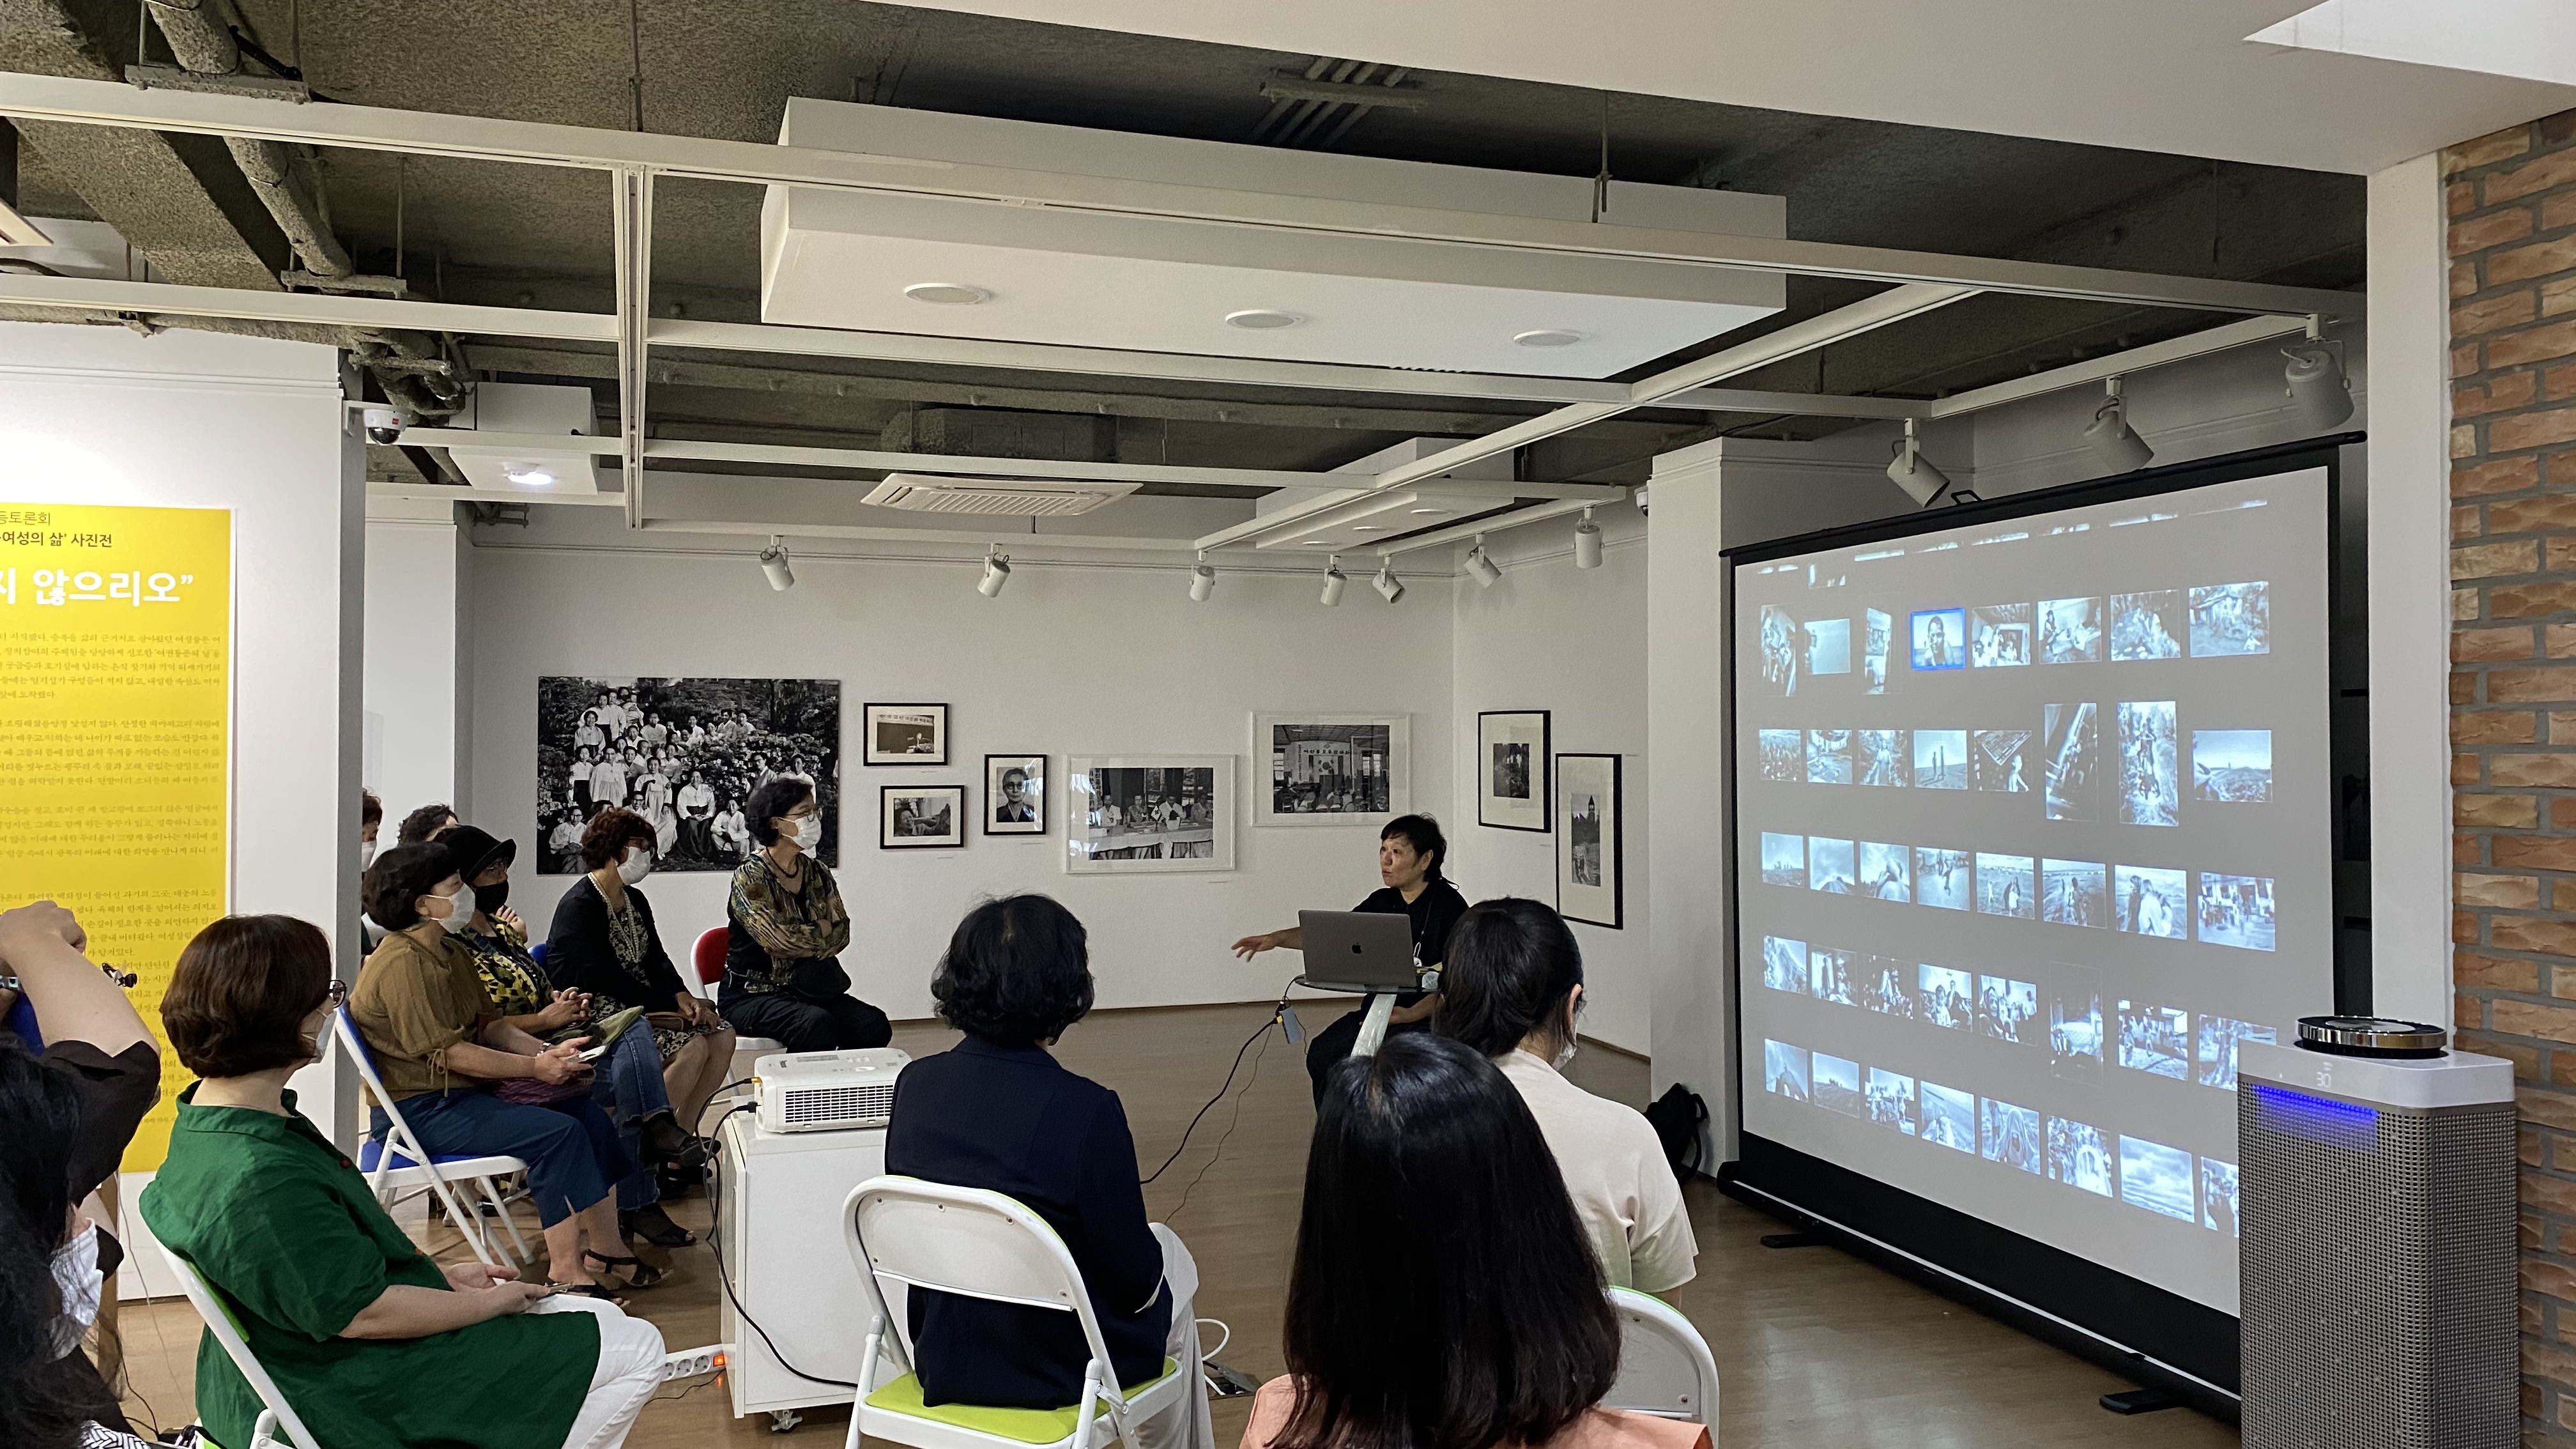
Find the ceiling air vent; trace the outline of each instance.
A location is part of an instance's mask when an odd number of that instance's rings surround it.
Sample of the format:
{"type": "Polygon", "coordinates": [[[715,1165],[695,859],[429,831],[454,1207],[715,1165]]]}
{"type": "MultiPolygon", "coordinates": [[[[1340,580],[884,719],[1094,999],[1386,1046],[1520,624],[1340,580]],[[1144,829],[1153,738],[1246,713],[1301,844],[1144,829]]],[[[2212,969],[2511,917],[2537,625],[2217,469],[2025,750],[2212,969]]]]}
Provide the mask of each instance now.
{"type": "Polygon", "coordinates": [[[1133,482],[966,478],[897,473],[889,475],[861,501],[870,505],[911,511],[992,516],[1067,516],[1087,513],[1134,492],[1139,485],[1133,482]]]}

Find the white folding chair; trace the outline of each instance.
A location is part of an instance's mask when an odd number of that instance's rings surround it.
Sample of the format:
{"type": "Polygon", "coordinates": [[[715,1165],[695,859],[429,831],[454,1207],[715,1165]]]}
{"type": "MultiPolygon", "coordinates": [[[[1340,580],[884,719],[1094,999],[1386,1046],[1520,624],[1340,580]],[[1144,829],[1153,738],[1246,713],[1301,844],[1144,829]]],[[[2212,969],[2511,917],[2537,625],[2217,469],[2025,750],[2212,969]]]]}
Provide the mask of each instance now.
{"type": "Polygon", "coordinates": [[[463,1208],[452,1185],[460,1181],[473,1183],[491,1205],[515,1247],[518,1264],[530,1260],[530,1249],[507,1208],[508,1198],[497,1179],[528,1170],[524,1160],[501,1154],[434,1157],[424,1150],[383,1086],[373,1058],[345,1006],[334,1012],[334,1029],[344,1050],[349,1054],[370,1094],[389,1119],[385,1138],[366,1137],[361,1141],[357,1164],[381,1204],[388,1207],[423,1192],[434,1193],[478,1260],[497,1266],[502,1264],[481,1224],[479,1212],[463,1208]]]}
{"type": "Polygon", "coordinates": [[[1122,1388],[1114,1383],[1111,1358],[1078,1267],[1060,1238],[1041,1217],[1006,1195],[895,1176],[879,1176],[860,1183],[844,1202],[843,1223],[849,1249],[868,1291],[872,1319],[857,1380],[863,1386],[854,1407],[845,1449],[859,1449],[861,1435],[931,1449],[1089,1449],[1107,1442],[1097,1430],[1104,1418],[1126,1449],[1138,1449],[1137,1426],[1176,1404],[1195,1376],[1167,1357],[1156,1379],[1122,1388]],[[901,1283],[908,1291],[931,1290],[1075,1314],[1091,1353],[1081,1402],[1055,1411],[923,1404],[907,1322],[889,1311],[883,1282],[901,1283]],[[890,1352],[904,1372],[880,1384],[879,1363],[890,1352]]]}
{"type": "Polygon", "coordinates": [[[187,1259],[165,1245],[160,1248],[194,1309],[263,1404],[248,1449],[323,1449],[318,1440],[308,1431],[265,1368],[250,1351],[232,1309],[187,1259]],[[281,1425],[288,1437],[278,1437],[281,1425]]]}
{"type": "Polygon", "coordinates": [[[1710,1429],[1713,1444],[1718,1423],[1719,1379],[1713,1355],[1696,1327],[1679,1311],[1646,1293],[1615,1287],[1608,1290],[1620,1327],[1622,1339],[1620,1369],[1611,1391],[1601,1400],[1602,1407],[1700,1423],[1710,1429]]]}

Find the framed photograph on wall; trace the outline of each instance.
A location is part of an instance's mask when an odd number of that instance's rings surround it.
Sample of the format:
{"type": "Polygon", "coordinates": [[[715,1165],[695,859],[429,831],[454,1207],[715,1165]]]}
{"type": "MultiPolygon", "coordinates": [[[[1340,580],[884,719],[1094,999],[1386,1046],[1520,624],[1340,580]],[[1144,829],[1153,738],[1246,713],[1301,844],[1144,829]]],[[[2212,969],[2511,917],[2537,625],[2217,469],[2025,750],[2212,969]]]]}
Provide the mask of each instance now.
{"type": "Polygon", "coordinates": [[[1237,809],[1232,756],[1075,756],[1068,759],[1066,803],[1067,873],[1156,873],[1234,870],[1237,809]]]}
{"type": "Polygon", "coordinates": [[[1550,711],[1481,711],[1478,716],[1478,740],[1474,764],[1480,824],[1489,827],[1546,833],[1550,828],[1550,711]]]}
{"type": "Polygon", "coordinates": [[[828,867],[839,867],[841,686],[837,680],[764,678],[543,676],[538,680],[536,870],[543,875],[580,875],[582,830],[601,809],[619,805],[649,820],[657,831],[659,872],[732,872],[757,848],[741,812],[759,783],[784,774],[811,781],[825,820],[821,856],[828,867]]]}
{"type": "Polygon", "coordinates": [[[947,704],[867,704],[863,706],[864,765],[871,766],[945,766],[948,762],[948,708],[947,704]]]}
{"type": "Polygon", "coordinates": [[[984,835],[1039,835],[1045,833],[1047,757],[1043,754],[1019,755],[988,755],[984,756],[986,803],[983,815],[984,835]]]}
{"type": "Polygon", "coordinates": [[[1556,843],[1558,911],[1564,918],[1622,930],[1624,897],[1622,757],[1616,754],[1568,753],[1555,756],[1555,801],[1560,825],[1556,843]]]}
{"type": "Polygon", "coordinates": [[[1379,827],[1409,809],[1409,715],[1255,713],[1253,720],[1255,787],[1251,806],[1254,827],[1332,825],[1379,827]]]}
{"type": "Polygon", "coordinates": [[[965,845],[966,788],[961,785],[899,785],[881,787],[881,849],[959,848],[965,845]]]}

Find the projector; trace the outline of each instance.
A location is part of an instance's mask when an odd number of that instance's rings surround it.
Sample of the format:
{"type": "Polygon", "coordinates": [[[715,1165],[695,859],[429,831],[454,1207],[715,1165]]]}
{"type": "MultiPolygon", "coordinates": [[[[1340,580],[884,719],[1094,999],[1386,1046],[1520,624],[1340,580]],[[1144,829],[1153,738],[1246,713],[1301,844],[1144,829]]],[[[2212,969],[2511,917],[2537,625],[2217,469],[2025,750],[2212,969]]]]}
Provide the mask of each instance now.
{"type": "Polygon", "coordinates": [[[766,1132],[779,1133],[883,1128],[889,1121],[896,1079],[910,1059],[907,1053],[892,1047],[804,1053],[766,1054],[755,1059],[753,1080],[758,1124],[766,1132]]]}

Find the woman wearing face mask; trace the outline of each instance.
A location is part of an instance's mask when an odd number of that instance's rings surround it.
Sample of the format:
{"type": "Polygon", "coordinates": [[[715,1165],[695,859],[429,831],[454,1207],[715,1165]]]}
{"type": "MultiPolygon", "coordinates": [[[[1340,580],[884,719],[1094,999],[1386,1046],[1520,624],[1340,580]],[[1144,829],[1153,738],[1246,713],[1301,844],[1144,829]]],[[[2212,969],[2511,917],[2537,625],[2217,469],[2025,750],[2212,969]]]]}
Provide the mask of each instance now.
{"type": "MultiPolygon", "coordinates": [[[[456,938],[470,928],[474,901],[443,842],[397,847],[378,858],[363,882],[370,915],[390,932],[362,966],[347,1004],[387,1090],[424,1147],[434,1155],[511,1155],[529,1163],[530,1194],[543,1226],[552,1280],[563,1290],[606,1298],[588,1263],[629,1270],[628,1286],[646,1286],[660,1275],[634,1258],[618,1228],[612,1186],[638,1166],[620,1144],[615,1126],[590,1098],[590,1068],[577,1059],[584,1037],[550,1045],[503,1021],[481,984],[471,952],[456,938]],[[514,1079],[545,1101],[505,1101],[491,1088],[514,1079]]],[[[388,1126],[380,1106],[372,1117],[378,1135],[388,1126]]]]}
{"type": "Polygon", "coordinates": [[[823,821],[813,785],[801,780],[777,777],[754,790],[747,813],[749,828],[760,846],[734,874],[728,904],[728,956],[719,1009],[744,1034],[773,1037],[789,1051],[802,1052],[885,1046],[891,1039],[891,1026],[883,1011],[850,995],[851,981],[837,958],[849,943],[849,918],[831,874],[816,855],[823,842],[823,821]]]}
{"type": "Polygon", "coordinates": [[[1638,1111],[1586,1092],[1560,1075],[1576,1051],[1576,1023],[1585,989],[1579,946],[1557,912],[1533,900],[1502,898],[1478,903],[1465,914],[1450,937],[1434,1032],[1466,1044],[1492,1059],[1519,1093],[1543,1133],[1609,1284],[1662,1294],[1695,1277],[1696,1244],[1678,1184],[1654,1130],[1638,1111]]]}
{"type": "Polygon", "coordinates": [[[555,986],[589,993],[592,1023],[631,1007],[644,1008],[664,1079],[665,1099],[677,1120],[648,1141],[648,1154],[677,1165],[676,1187],[704,1161],[705,1149],[694,1136],[707,1102],[724,1081],[734,1053],[734,1034],[710,1004],[686,989],[658,934],[650,902],[637,887],[654,868],[657,841],[653,827],[630,810],[606,809],[584,831],[583,860],[588,872],[559,898],[548,937],[546,968],[555,986]]]}
{"type": "MultiPolygon", "coordinates": [[[[421,1253],[377,1203],[365,1180],[298,1110],[287,1078],[316,1055],[337,990],[322,932],[294,917],[225,917],[200,932],[179,955],[163,1005],[164,1028],[180,1060],[202,1078],[181,1095],[167,1157],[139,1204],[157,1239],[197,1269],[223,1297],[252,1352],[321,1443],[353,1449],[464,1443],[483,1449],[615,1449],[660,1384],[664,1345],[658,1329],[605,1303],[556,1295],[506,1269],[471,1262],[443,1270],[421,1253]]],[[[247,1444],[263,1404],[210,1334],[200,1340],[194,1399],[202,1422],[221,1443],[247,1444]]]]}

